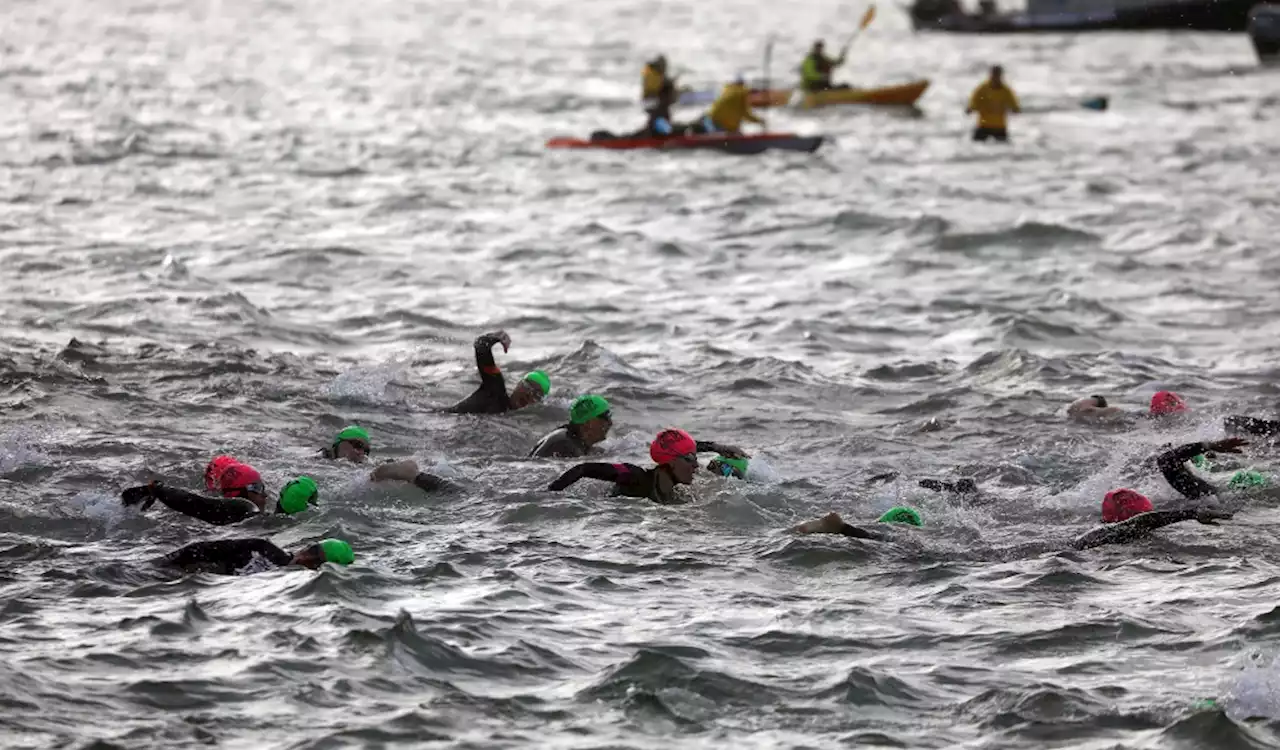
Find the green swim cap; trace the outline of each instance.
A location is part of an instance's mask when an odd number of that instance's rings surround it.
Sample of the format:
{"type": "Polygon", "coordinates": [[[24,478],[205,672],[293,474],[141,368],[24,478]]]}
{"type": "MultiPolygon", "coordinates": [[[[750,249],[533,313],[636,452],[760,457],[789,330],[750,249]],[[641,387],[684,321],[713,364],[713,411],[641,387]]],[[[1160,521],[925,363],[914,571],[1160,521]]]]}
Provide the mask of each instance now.
{"type": "Polygon", "coordinates": [[[323,540],[319,544],[326,562],[330,562],[342,565],[349,565],[354,562],[355,558],[354,553],[350,545],[346,541],[331,538],[323,540]]]}
{"type": "Polygon", "coordinates": [[[315,481],[309,477],[301,476],[290,481],[281,489],[279,497],[279,511],[288,514],[296,514],[304,511],[318,499],[318,487],[315,481]]]}
{"type": "Polygon", "coordinates": [[[1195,467],[1205,471],[1213,471],[1213,465],[1205,455],[1201,454],[1192,458],[1191,462],[1195,467]]]}
{"type": "Polygon", "coordinates": [[[901,523],[919,527],[923,527],[922,517],[915,509],[899,506],[890,509],[877,519],[878,522],[887,523],[901,523]]]}
{"type": "Polygon", "coordinates": [[[610,403],[602,397],[597,395],[583,395],[575,399],[570,408],[570,423],[580,425],[610,412],[610,403]]]}
{"type": "Polygon", "coordinates": [[[1264,487],[1269,484],[1267,477],[1262,473],[1252,470],[1242,470],[1237,472],[1229,479],[1228,486],[1234,489],[1242,489],[1264,487]]]}
{"type": "Polygon", "coordinates": [[[548,395],[551,389],[551,383],[547,374],[544,371],[536,370],[529,373],[525,376],[524,380],[529,381],[537,385],[540,389],[543,396],[548,395]]]}
{"type": "Polygon", "coordinates": [[[749,465],[749,460],[741,458],[731,458],[720,455],[714,461],[724,466],[733,468],[733,475],[739,478],[745,478],[749,465]]]}
{"type": "Polygon", "coordinates": [[[333,441],[335,446],[342,442],[350,440],[356,440],[364,442],[366,446],[370,446],[371,442],[369,434],[365,429],[358,426],[353,425],[344,428],[335,437],[333,441]]]}

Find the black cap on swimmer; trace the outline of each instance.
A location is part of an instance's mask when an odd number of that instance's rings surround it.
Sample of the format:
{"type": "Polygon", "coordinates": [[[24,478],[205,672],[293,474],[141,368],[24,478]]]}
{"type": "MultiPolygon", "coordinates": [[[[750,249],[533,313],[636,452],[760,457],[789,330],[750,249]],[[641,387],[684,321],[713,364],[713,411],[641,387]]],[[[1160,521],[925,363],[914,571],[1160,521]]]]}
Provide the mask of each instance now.
{"type": "Polygon", "coordinates": [[[1108,403],[1104,396],[1099,395],[1093,395],[1089,397],[1094,401],[1096,408],[1108,408],[1108,403]]]}

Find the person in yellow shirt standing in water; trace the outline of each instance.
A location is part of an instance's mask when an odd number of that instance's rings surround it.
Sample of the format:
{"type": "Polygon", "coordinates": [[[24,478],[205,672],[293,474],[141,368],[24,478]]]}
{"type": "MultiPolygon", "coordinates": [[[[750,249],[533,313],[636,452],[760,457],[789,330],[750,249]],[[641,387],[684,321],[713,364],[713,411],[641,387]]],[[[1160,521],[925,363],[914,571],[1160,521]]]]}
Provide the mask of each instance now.
{"type": "Polygon", "coordinates": [[[717,133],[740,134],[743,121],[764,125],[764,120],[756,115],[751,109],[749,101],[750,92],[740,74],[733,82],[725,86],[720,95],[700,121],[693,124],[690,131],[694,133],[705,134],[717,133]]]}
{"type": "Polygon", "coordinates": [[[992,66],[989,78],[981,84],[972,92],[965,114],[978,113],[978,122],[973,134],[973,140],[981,142],[992,139],[1002,142],[1008,142],[1007,123],[1007,113],[1020,113],[1020,106],[1014,91],[1004,82],[1002,66],[992,66]]]}

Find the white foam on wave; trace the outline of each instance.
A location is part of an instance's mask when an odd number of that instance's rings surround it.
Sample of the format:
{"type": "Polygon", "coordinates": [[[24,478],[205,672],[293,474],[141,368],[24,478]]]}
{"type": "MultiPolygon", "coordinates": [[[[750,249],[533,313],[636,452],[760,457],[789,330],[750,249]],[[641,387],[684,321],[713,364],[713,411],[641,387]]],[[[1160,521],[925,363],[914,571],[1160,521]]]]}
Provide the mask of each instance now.
{"type": "Polygon", "coordinates": [[[49,465],[52,461],[51,457],[40,449],[39,444],[45,437],[41,431],[29,426],[18,426],[0,432],[0,477],[26,467],[49,465]]]}

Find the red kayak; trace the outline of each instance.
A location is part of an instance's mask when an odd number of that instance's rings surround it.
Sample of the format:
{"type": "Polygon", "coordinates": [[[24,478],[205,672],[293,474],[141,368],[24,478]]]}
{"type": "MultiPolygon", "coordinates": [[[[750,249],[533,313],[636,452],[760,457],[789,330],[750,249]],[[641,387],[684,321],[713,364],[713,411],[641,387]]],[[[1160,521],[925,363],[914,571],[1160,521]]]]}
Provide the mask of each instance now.
{"type": "Polygon", "coordinates": [[[764,134],[715,134],[674,136],[663,138],[641,137],[606,137],[587,140],[563,137],[553,138],[546,143],[547,148],[558,149],[599,149],[622,150],[653,149],[667,150],[706,149],[738,154],[755,154],[770,150],[784,150],[811,153],[817,150],[824,140],[824,136],[803,136],[785,133],[768,133],[764,134]]]}

